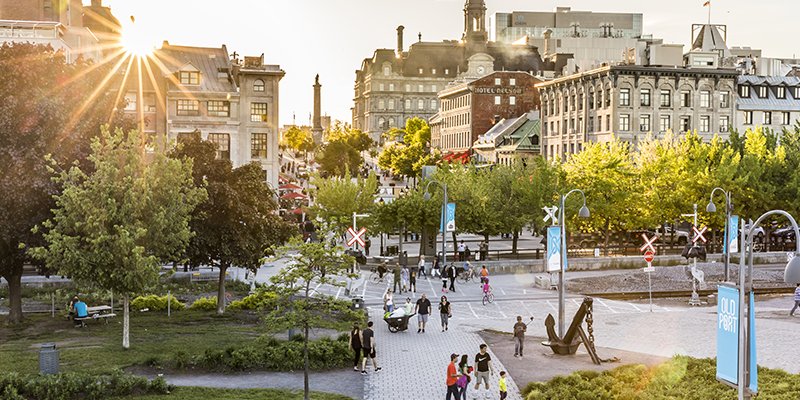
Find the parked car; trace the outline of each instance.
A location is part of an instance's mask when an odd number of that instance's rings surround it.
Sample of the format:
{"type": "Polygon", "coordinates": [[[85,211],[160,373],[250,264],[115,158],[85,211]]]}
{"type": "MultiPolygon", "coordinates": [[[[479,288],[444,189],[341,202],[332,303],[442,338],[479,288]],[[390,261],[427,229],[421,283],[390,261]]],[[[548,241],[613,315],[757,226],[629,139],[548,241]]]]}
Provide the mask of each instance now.
{"type": "MultiPolygon", "coordinates": [[[[763,241],[765,234],[764,228],[761,226],[757,226],[759,227],[756,227],[753,234],[758,241],[763,241]]],[[[749,234],[751,228],[751,224],[745,224],[745,234],[749,234]]],[[[744,237],[744,234],[740,236],[744,237]]],[[[740,230],[740,235],[741,233],[741,228],[740,230]]]]}

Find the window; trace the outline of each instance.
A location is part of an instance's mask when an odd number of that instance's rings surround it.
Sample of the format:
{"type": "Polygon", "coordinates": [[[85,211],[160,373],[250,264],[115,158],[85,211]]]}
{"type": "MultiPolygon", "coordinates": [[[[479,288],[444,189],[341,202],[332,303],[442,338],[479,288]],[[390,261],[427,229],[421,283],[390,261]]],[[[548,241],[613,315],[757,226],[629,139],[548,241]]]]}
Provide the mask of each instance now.
{"type": "Polygon", "coordinates": [[[570,143],[570,153],[573,154],[574,154],[574,149],[575,151],[574,144],[575,143],[570,143]]]}
{"type": "Polygon", "coordinates": [[[436,85],[431,85],[431,92],[437,92],[437,88],[436,85]]]}
{"type": "Polygon", "coordinates": [[[620,90],[620,106],[630,106],[630,89],[624,88],[620,90]]]}
{"type": "Polygon", "coordinates": [[[418,101],[418,110],[424,110],[424,100],[420,99],[418,101]]]}
{"type": "Polygon", "coordinates": [[[594,91],[592,90],[590,90],[588,94],[588,108],[591,109],[589,110],[594,109],[594,91]]]}
{"type": "Polygon", "coordinates": [[[643,132],[649,132],[651,129],[651,116],[649,115],[641,115],[640,118],[640,131],[643,132]]]}
{"type": "Polygon", "coordinates": [[[199,115],[199,102],[194,100],[177,100],[177,115],[182,116],[195,116],[199,115]]]}
{"type": "Polygon", "coordinates": [[[389,85],[389,91],[394,91],[394,85],[395,84],[391,83],[389,85]]]}
{"type": "Polygon", "coordinates": [[[411,86],[410,84],[406,84],[406,92],[411,92],[411,86]]]}
{"type": "Polygon", "coordinates": [[[691,107],[691,92],[689,91],[681,91],[680,98],[680,106],[683,107],[691,107]]]}
{"type": "Polygon", "coordinates": [[[606,89],[605,98],[605,108],[606,108],[610,107],[611,103],[611,89],[609,88],[606,89]]]}
{"type": "Polygon", "coordinates": [[[267,103],[251,103],[251,122],[267,122],[267,103]]]}
{"type": "Polygon", "coordinates": [[[580,93],[578,95],[577,105],[578,111],[582,111],[583,107],[583,95],[584,94],[580,93]]]}
{"type": "Polygon", "coordinates": [[[577,131],[578,133],[582,133],[583,131],[583,119],[582,117],[578,117],[577,124],[577,131]]]}
{"type": "Polygon", "coordinates": [[[437,101],[438,100],[434,99],[432,100],[431,101],[431,109],[433,110],[437,110],[437,101]]]}
{"type": "Polygon", "coordinates": [[[199,85],[199,72],[180,71],[179,75],[181,84],[186,85],[199,85]]]}
{"type": "Polygon", "coordinates": [[[501,103],[501,96],[495,96],[494,100],[494,104],[496,105],[500,105],[501,103]]]}
{"type": "Polygon", "coordinates": [[[437,70],[435,69],[437,68],[432,68],[431,70],[431,74],[434,75],[436,75],[437,70]]]}
{"type": "Polygon", "coordinates": [[[267,142],[268,134],[264,133],[251,133],[251,158],[256,159],[267,159],[267,142]]]}
{"type": "Polygon", "coordinates": [[[592,116],[588,117],[587,132],[589,133],[593,133],[594,131],[594,118],[595,117],[592,116]]]}
{"type": "Polygon", "coordinates": [[[785,99],[786,97],[786,92],[785,87],[781,86],[777,86],[779,87],[776,87],[776,97],[780,99],[785,99]]]}
{"type": "Polygon", "coordinates": [[[795,100],[796,100],[800,99],[800,87],[796,87],[794,91],[794,96],[795,100]]]}
{"type": "Polygon", "coordinates": [[[599,109],[602,107],[602,90],[598,89],[597,94],[597,99],[596,108],[599,109]]]}
{"type": "Polygon", "coordinates": [[[622,114],[621,116],[620,114],[619,125],[619,130],[622,131],[629,131],[630,129],[630,115],[626,114],[622,114]]]}
{"type": "Polygon", "coordinates": [[[444,69],[444,73],[445,75],[449,75],[449,69],[445,68],[447,69],[444,69]]]}
{"type": "Polygon", "coordinates": [[[701,91],[700,94],[700,107],[704,107],[706,108],[711,107],[711,95],[709,91],[701,91]]]}
{"type": "Polygon", "coordinates": [[[548,102],[546,101],[542,103],[542,109],[543,107],[542,114],[545,116],[549,115],[548,114],[548,102]]]}
{"type": "Polygon", "coordinates": [[[570,106],[571,104],[570,110],[574,111],[576,107],[577,102],[576,101],[576,97],[574,93],[570,98],[570,106]]]}
{"type": "Polygon", "coordinates": [[[706,133],[710,132],[710,117],[708,116],[702,116],[700,119],[700,131],[704,133],[706,133]]]}
{"type": "Polygon", "coordinates": [[[665,89],[660,91],[660,106],[663,107],[671,107],[671,91],[667,89],[665,89]]]}
{"type": "Polygon", "coordinates": [[[727,116],[721,116],[720,119],[719,133],[723,133],[728,131],[729,121],[729,117],[727,116]]]}
{"type": "Polygon", "coordinates": [[[759,98],[767,98],[768,96],[768,87],[766,86],[759,86],[759,98]]]}
{"type": "Polygon", "coordinates": [[[763,115],[763,124],[766,125],[771,125],[772,123],[772,113],[770,112],[764,112],[763,115]]]}
{"type": "Polygon", "coordinates": [[[542,133],[545,137],[547,134],[547,130],[548,126],[546,123],[542,125],[543,132],[542,133]]]}
{"type": "Polygon", "coordinates": [[[419,68],[418,71],[420,75],[422,75],[424,71],[424,70],[423,68],[419,68]]]}
{"type": "Polygon", "coordinates": [[[390,75],[391,69],[389,65],[383,67],[383,75],[386,76],[390,75]]]}
{"type": "Polygon", "coordinates": [[[791,112],[782,112],[782,120],[781,124],[784,125],[790,125],[791,123],[791,112]]]}
{"type": "Polygon", "coordinates": [[[130,92],[125,94],[125,99],[127,103],[126,107],[123,109],[126,111],[136,111],[137,109],[137,93],[133,92],[130,92]]]}
{"type": "Polygon", "coordinates": [[[411,110],[411,100],[406,98],[404,106],[405,110],[411,110]]]}
{"type": "Polygon", "coordinates": [[[679,121],[680,125],[680,132],[687,132],[691,130],[691,118],[687,116],[683,116],[685,117],[681,117],[679,121]]]}
{"type": "Polygon", "coordinates": [[[381,116],[378,120],[378,129],[381,129],[384,130],[388,128],[385,126],[386,122],[384,118],[382,117],[381,116]]]}
{"type": "Polygon", "coordinates": [[[516,96],[510,96],[509,100],[509,104],[511,105],[515,105],[516,104],[515,97],[516,96]]]}
{"type": "Polygon", "coordinates": [[[651,105],[651,93],[649,89],[642,89],[640,95],[640,102],[641,106],[648,107],[652,106],[651,105]]]}
{"type": "Polygon", "coordinates": [[[671,119],[669,115],[662,115],[659,122],[660,124],[660,132],[665,132],[671,129],[671,125],[670,121],[671,119]]]}
{"type": "Polygon", "coordinates": [[[510,78],[509,81],[509,85],[511,86],[515,86],[516,79],[514,78],[510,78]]]}
{"type": "Polygon", "coordinates": [[[721,91],[720,94],[720,107],[723,108],[729,108],[730,106],[730,92],[726,91],[721,91]]]}
{"type": "Polygon", "coordinates": [[[393,110],[395,109],[395,100],[393,99],[389,99],[388,102],[388,109],[393,110]]]}
{"type": "Polygon", "coordinates": [[[739,87],[739,93],[742,98],[749,98],[750,96],[750,86],[746,85],[743,85],[739,87]]]}
{"type": "Polygon", "coordinates": [[[394,117],[390,117],[388,120],[388,127],[390,128],[395,126],[395,119],[394,117]]]}
{"type": "Polygon", "coordinates": [[[418,92],[424,92],[424,85],[418,85],[418,92]]]}
{"type": "Polygon", "coordinates": [[[743,124],[748,125],[752,125],[753,121],[753,112],[751,111],[745,111],[743,117],[744,119],[743,124]]]}
{"type": "Polygon", "coordinates": [[[383,83],[380,83],[379,86],[379,91],[384,91],[385,89],[385,87],[383,83]]]}
{"type": "Polygon", "coordinates": [[[500,84],[501,86],[501,78],[495,78],[494,80],[494,84],[499,86],[500,84]]]}
{"type": "Polygon", "coordinates": [[[227,117],[230,115],[229,109],[230,109],[228,101],[217,101],[209,100],[207,106],[208,114],[212,116],[227,117]]]}
{"type": "Polygon", "coordinates": [[[254,86],[253,87],[254,92],[264,92],[265,90],[265,85],[264,81],[260,79],[256,79],[254,82],[254,86]]]}
{"type": "Polygon", "coordinates": [[[216,159],[223,159],[230,160],[230,151],[229,147],[230,141],[228,134],[218,133],[209,133],[208,140],[213,142],[217,144],[216,159]]]}
{"type": "Polygon", "coordinates": [[[384,99],[379,99],[378,104],[378,108],[380,109],[384,109],[385,107],[385,103],[384,99]]]}

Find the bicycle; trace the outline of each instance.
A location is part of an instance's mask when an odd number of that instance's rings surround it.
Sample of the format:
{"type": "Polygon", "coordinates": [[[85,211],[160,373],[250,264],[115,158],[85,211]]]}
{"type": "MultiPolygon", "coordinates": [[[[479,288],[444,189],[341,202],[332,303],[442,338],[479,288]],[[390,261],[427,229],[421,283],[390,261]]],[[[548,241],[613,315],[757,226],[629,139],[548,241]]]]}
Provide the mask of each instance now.
{"type": "Polygon", "coordinates": [[[458,267],[457,272],[458,270],[456,281],[461,284],[465,284],[471,280],[474,283],[479,283],[479,280],[472,269],[469,270],[469,273],[465,273],[464,267],[458,267]]]}
{"type": "MultiPolygon", "coordinates": [[[[373,267],[370,269],[371,273],[368,279],[372,284],[378,284],[380,281],[380,276],[378,272],[376,267],[373,267]]],[[[383,279],[390,284],[394,283],[393,282],[393,275],[388,271],[383,273],[385,274],[384,275],[383,279]]]]}
{"type": "Polygon", "coordinates": [[[485,293],[483,297],[483,303],[484,307],[487,303],[492,303],[492,302],[494,298],[493,293],[489,292],[490,293],[485,293]]]}

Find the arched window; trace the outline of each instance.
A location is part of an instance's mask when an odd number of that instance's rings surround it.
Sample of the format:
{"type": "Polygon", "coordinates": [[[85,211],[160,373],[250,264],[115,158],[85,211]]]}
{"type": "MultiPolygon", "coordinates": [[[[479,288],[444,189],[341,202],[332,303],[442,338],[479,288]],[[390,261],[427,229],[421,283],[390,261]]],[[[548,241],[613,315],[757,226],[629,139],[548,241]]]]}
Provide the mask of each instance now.
{"type": "Polygon", "coordinates": [[[256,79],[254,83],[253,90],[256,92],[264,92],[265,90],[265,86],[264,81],[260,79],[256,79]]]}
{"type": "Polygon", "coordinates": [[[395,119],[392,117],[390,117],[388,121],[389,122],[388,127],[391,128],[395,126],[395,119]]]}
{"type": "Polygon", "coordinates": [[[378,128],[381,129],[386,129],[385,124],[385,119],[382,117],[381,116],[378,120],[378,128]]]}

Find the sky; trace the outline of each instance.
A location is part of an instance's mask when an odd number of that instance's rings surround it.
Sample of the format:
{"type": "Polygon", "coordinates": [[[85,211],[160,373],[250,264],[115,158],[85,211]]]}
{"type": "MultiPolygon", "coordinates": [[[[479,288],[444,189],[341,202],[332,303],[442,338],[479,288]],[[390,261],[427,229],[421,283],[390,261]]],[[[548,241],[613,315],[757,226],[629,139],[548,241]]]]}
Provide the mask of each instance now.
{"type": "MultiPolygon", "coordinates": [[[[464,0],[312,0],[103,0],[120,21],[133,15],[138,27],[154,45],[166,40],[175,45],[218,47],[225,44],[229,52],[235,51],[241,56],[257,56],[264,53],[265,64],[278,64],[286,73],[280,84],[279,124],[308,125],[313,106],[313,77],[319,73],[322,86],[322,114],[350,123],[353,104],[355,73],[365,58],[370,58],[377,48],[396,49],[396,27],[405,25],[405,48],[416,41],[419,32],[425,42],[462,38],[464,0]]],[[[709,9],[703,6],[704,0],[636,1],[608,0],[601,2],[594,0],[557,1],[549,0],[486,0],[487,18],[497,12],[528,11],[553,11],[557,5],[581,11],[643,13],[644,32],[669,43],[685,44],[684,51],[688,51],[692,23],[707,23],[709,9]]],[[[789,58],[800,53],[800,46],[791,32],[800,4],[797,0],[763,0],[759,2],[740,0],[712,0],[711,23],[728,25],[728,46],[748,46],[763,51],[763,56],[789,58]]]]}

